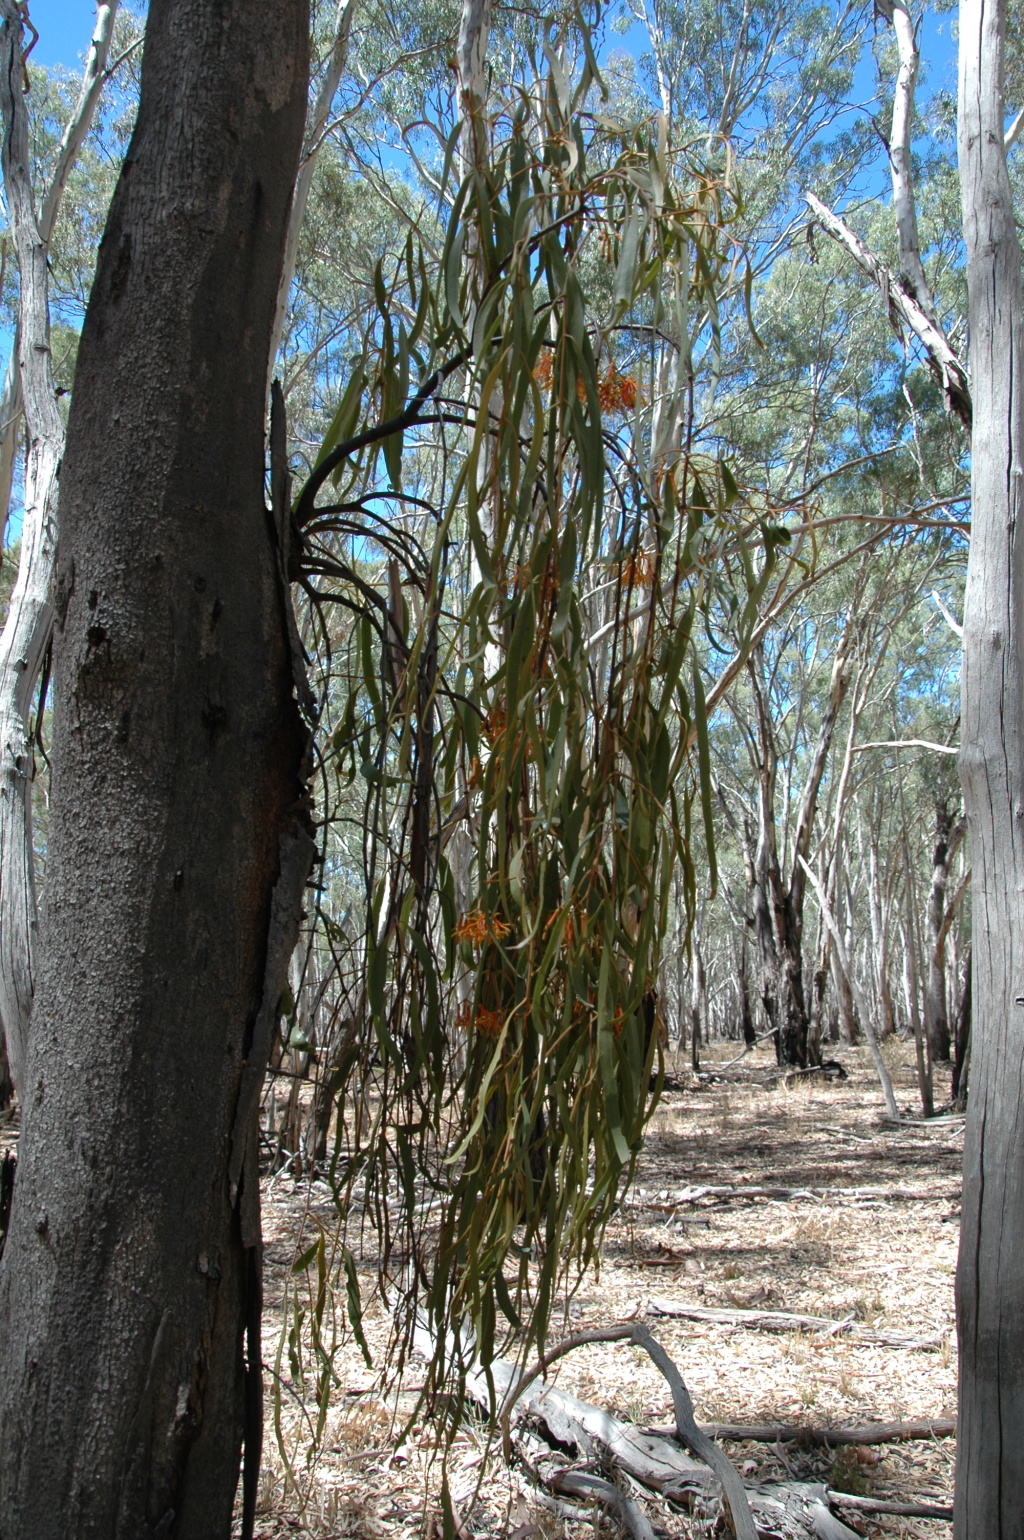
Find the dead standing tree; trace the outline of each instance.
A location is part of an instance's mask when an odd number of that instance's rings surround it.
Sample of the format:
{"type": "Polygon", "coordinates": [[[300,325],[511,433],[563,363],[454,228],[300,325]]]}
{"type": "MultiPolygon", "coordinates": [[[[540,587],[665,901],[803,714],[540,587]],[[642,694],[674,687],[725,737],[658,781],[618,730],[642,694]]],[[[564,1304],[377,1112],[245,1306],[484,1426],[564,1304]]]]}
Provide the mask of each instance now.
{"type": "MultiPolygon", "coordinates": [[[[0,1531],[7,1540],[78,1540],[158,1534],[172,1540],[229,1534],[242,1435],[247,1442],[246,1512],[251,1526],[260,1431],[259,1216],[254,1144],[259,1090],[311,859],[304,790],[308,735],[295,702],[280,529],[263,504],[263,430],[267,358],[306,104],[309,17],[305,0],[152,0],[149,11],[138,120],[111,208],[81,342],[61,481],[62,525],[56,608],[54,750],[45,946],[39,959],[25,1082],[23,1131],[10,1230],[0,1269],[0,1531]]],[[[20,18],[7,24],[8,83],[21,84],[20,18]]]]}

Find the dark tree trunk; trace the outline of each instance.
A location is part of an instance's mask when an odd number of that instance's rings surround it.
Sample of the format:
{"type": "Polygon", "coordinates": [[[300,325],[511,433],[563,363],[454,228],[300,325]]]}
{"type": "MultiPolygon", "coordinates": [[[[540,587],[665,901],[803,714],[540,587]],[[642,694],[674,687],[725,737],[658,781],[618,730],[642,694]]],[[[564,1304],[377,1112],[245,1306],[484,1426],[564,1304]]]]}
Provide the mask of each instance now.
{"type": "Polygon", "coordinates": [[[799,911],[790,888],[773,882],[773,929],[775,944],[774,1000],[777,1058],[780,1065],[806,1067],[809,1061],[809,1022],[803,983],[802,930],[802,885],[799,911]]]}
{"type": "Polygon", "coordinates": [[[819,795],[833,737],[849,682],[851,649],[857,629],[853,622],[846,623],[833,665],[829,694],[796,817],[792,868],[788,881],[783,876],[775,820],[778,758],[764,678],[764,659],[759,649],[750,660],[749,669],[758,722],[756,773],[758,777],[758,826],[756,851],[750,852],[750,830],[745,861],[762,964],[762,1000],[774,1034],[778,1063],[799,1068],[821,1060],[816,1038],[809,1040],[809,1020],[803,981],[802,935],[806,876],[802,863],[809,855],[819,795]]]}
{"type": "Polygon", "coordinates": [[[109,216],[81,341],[62,477],[54,684],[54,767],[43,936],[23,1101],[24,1120],[10,1232],[0,1271],[0,1529],[4,1540],[220,1540],[229,1536],[243,1431],[258,1445],[259,1216],[254,1152],[258,1095],[312,855],[305,801],[307,734],[295,704],[281,551],[263,494],[263,429],[268,345],[305,112],[308,62],[307,0],[150,0],[138,120],[109,216]]]}
{"type": "Polygon", "coordinates": [[[951,836],[954,821],[946,799],[935,802],[935,838],[932,866],[932,878],[928,901],[924,1003],[925,1031],[932,1063],[948,1063],[950,1056],[950,1036],[946,1000],[945,954],[942,928],[945,911],[951,836]]]}
{"type": "Polygon", "coordinates": [[[956,1016],[954,1039],[954,1060],[951,1092],[954,1105],[962,1110],[966,1103],[970,1050],[972,1011],[972,950],[968,948],[962,989],[956,1016]]]}
{"type": "Polygon", "coordinates": [[[748,953],[746,938],[744,934],[741,947],[738,981],[740,1004],[740,1023],[743,1040],[748,1047],[753,1047],[756,1043],[756,1032],[751,1000],[748,953]]]}
{"type": "Polygon", "coordinates": [[[13,1098],[14,1087],[11,1077],[6,1045],[3,1033],[0,1029],[0,1111],[5,1110],[10,1104],[13,1098]]]}

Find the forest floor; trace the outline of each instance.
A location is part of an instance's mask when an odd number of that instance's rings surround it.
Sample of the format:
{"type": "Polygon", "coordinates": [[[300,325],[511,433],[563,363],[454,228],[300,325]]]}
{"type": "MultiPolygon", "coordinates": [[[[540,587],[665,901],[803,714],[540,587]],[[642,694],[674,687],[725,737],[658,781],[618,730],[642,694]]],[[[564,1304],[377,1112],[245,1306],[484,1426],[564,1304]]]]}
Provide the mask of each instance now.
{"type": "MultiPolygon", "coordinates": [[[[702,1079],[681,1068],[655,1114],[630,1199],[607,1232],[600,1272],[587,1277],[568,1308],[568,1330],[603,1327],[640,1315],[681,1368],[699,1421],[835,1427],[956,1416],[953,1284],[958,1238],[963,1122],[889,1125],[866,1049],[831,1050],[848,1071],[846,1080],[774,1079],[774,1056],[762,1048],[724,1071],[737,1046],[724,1043],[702,1054],[702,1079]],[[687,1320],[656,1314],[662,1308],[688,1306],[785,1311],[930,1339],[930,1346],[889,1346],[850,1335],[687,1320]],[[735,1189],[731,1195],[695,1195],[703,1184],[735,1189]],[[756,1193],[764,1187],[791,1189],[786,1199],[756,1193]]],[[[339,1379],[316,1458],[307,1463],[312,1394],[301,1408],[288,1374],[287,1344],[276,1360],[278,1395],[270,1394],[257,1528],[261,1540],[306,1533],[320,1540],[413,1540],[437,1506],[440,1472],[431,1425],[408,1422],[422,1376],[409,1364],[403,1382],[383,1389],[353,1342],[345,1341],[334,1361],[339,1379]],[[279,1431],[297,1482],[287,1482],[279,1431]]],[[[841,1491],[914,1503],[949,1504],[956,1442],[935,1436],[918,1441],[832,1449],[742,1441],[722,1445],[748,1480],[812,1479],[841,1491]]],[[[534,1502],[521,1474],[507,1468],[483,1423],[470,1419],[457,1435],[450,1458],[449,1486],[463,1525],[461,1540],[486,1536],[564,1540],[617,1533],[615,1525],[568,1521],[534,1502]]],[[[644,1427],[672,1424],[669,1388],[640,1349],[620,1343],[581,1347],[550,1371],[559,1388],[644,1427]]],[[[281,1305],[303,1213],[329,1218],[303,1183],[281,1175],[265,1184],[266,1275],[265,1360],[272,1368],[282,1332],[281,1305]]],[[[845,1512],[844,1521],[865,1536],[939,1537],[951,1532],[946,1521],[845,1512]]],[[[892,1041],[885,1046],[899,1101],[907,1118],[919,1118],[912,1046],[892,1041]]],[[[704,1523],[652,1499],[646,1513],[660,1536],[705,1536],[704,1523]]],[[[374,1356],[384,1345],[388,1325],[378,1305],[367,1305],[364,1324],[374,1356]]],[[[369,1299],[372,1258],[360,1280],[369,1299]]]]}

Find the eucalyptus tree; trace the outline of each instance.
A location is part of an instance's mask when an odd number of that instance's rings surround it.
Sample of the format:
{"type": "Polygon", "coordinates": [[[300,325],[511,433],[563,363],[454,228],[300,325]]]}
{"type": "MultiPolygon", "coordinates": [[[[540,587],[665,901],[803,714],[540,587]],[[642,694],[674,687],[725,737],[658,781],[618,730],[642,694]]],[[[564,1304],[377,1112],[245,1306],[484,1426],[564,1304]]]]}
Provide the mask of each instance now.
{"type": "MultiPolygon", "coordinates": [[[[266,7],[248,0],[153,0],[149,12],[138,119],[106,227],[80,346],[61,479],[61,563],[56,589],[53,775],[44,948],[38,963],[11,1226],[0,1266],[0,1529],[7,1538],[228,1534],[243,1431],[247,1430],[246,1522],[250,1529],[260,1432],[259,1231],[254,1114],[311,856],[304,788],[308,733],[296,702],[281,547],[286,509],[264,509],[262,439],[268,351],[306,105],[308,14],[303,0],[266,7]]],[[[23,16],[11,6],[4,25],[5,90],[21,91],[23,16]]]]}
{"type": "Polygon", "coordinates": [[[1024,1405],[1024,1297],[1020,1259],[1024,1246],[1020,1104],[1024,1089],[1024,1021],[1021,955],[1024,776],[1021,615],[1024,611],[1022,563],[1016,538],[1024,480],[1024,308],[1020,250],[1004,140],[1008,114],[1003,82],[1007,8],[965,0],[961,8],[958,137],[970,312],[971,384],[974,406],[972,441],[972,537],[964,611],[961,775],[970,834],[975,935],[972,954],[974,1031],[964,1166],[965,1178],[957,1297],[960,1356],[959,1436],[954,1532],[958,1537],[1019,1535],[1024,1506],[1024,1460],[1017,1435],[1024,1405]]]}
{"type": "MultiPolygon", "coordinates": [[[[63,198],[105,82],[117,10],[116,0],[106,0],[98,6],[96,26],[78,99],[66,122],[45,184],[37,196],[32,187],[28,112],[19,85],[7,89],[4,110],[3,173],[19,275],[18,323],[0,414],[0,486],[5,518],[10,494],[17,423],[24,411],[27,444],[24,462],[25,501],[18,572],[0,639],[0,742],[2,746],[2,784],[0,788],[0,1019],[15,1086],[21,1078],[33,996],[33,956],[37,915],[33,864],[32,793],[34,758],[29,717],[52,626],[51,590],[57,527],[57,480],[65,430],[58,407],[52,363],[50,305],[50,248],[63,198]]],[[[16,6],[3,12],[4,30],[8,40],[20,23],[16,6]]]]}

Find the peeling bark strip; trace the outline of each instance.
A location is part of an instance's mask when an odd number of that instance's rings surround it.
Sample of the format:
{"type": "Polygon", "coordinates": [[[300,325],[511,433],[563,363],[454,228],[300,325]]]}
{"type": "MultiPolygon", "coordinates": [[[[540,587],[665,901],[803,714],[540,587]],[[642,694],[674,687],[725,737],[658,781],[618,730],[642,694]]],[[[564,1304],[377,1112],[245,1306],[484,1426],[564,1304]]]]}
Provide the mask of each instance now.
{"type": "Polygon", "coordinates": [[[246,1326],[257,1291],[258,1194],[246,1156],[251,1082],[265,1053],[310,859],[305,780],[308,732],[295,698],[284,582],[263,486],[266,363],[306,104],[309,18],[307,0],[150,0],[139,117],[109,216],[82,338],[63,468],[54,681],[54,757],[44,951],[38,971],[13,1216],[0,1274],[0,1533],[4,1540],[206,1540],[229,1535],[245,1413],[256,1405],[257,1379],[246,1373],[246,1326]]]}
{"type": "Polygon", "coordinates": [[[1017,536],[1024,514],[1024,307],[1020,252],[1004,146],[1003,55],[1007,9],[996,0],[963,0],[960,13],[959,156],[967,267],[974,409],[972,443],[972,529],[964,614],[960,771],[970,835],[973,902],[973,981],[975,1026],[964,1158],[964,1193],[956,1298],[960,1344],[960,1410],[954,1533],[961,1540],[1019,1540],[1024,1522],[1024,1129],[1024,769],[1024,636],[1024,548],[1017,536]]]}

